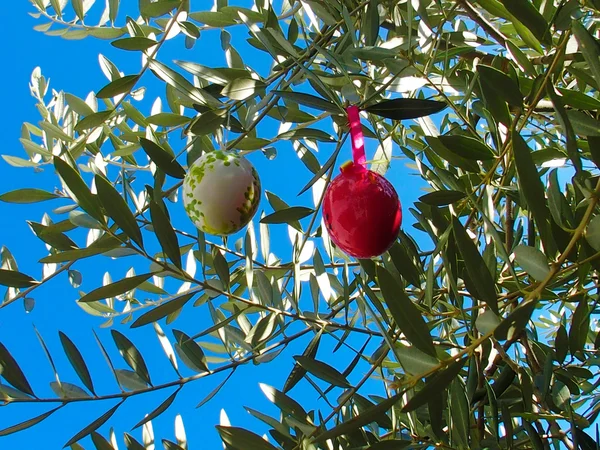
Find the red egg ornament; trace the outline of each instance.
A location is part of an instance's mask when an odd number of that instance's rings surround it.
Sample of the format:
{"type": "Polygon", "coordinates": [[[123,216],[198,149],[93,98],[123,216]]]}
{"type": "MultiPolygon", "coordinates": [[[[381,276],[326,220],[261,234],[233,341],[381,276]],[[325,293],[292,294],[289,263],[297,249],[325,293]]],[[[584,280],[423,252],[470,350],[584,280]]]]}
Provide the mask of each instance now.
{"type": "Polygon", "coordinates": [[[349,118],[352,141],[353,161],[343,165],[340,174],[330,183],[324,195],[323,212],[325,225],[333,242],[345,253],[351,256],[362,259],[376,257],[388,250],[397,238],[402,220],[401,204],[398,195],[390,182],[380,175],[366,168],[366,160],[358,107],[350,106],[347,110],[349,118]]]}

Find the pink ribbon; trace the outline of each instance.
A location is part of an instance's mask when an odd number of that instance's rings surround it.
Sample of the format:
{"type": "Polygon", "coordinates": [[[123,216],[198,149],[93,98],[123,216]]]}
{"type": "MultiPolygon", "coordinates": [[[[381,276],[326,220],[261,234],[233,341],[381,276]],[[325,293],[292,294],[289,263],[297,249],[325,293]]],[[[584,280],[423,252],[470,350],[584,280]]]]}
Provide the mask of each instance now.
{"type": "Polygon", "coordinates": [[[349,121],[352,144],[352,152],[354,164],[363,168],[366,168],[366,159],[364,145],[364,139],[360,121],[359,108],[354,105],[346,107],[349,121]]]}

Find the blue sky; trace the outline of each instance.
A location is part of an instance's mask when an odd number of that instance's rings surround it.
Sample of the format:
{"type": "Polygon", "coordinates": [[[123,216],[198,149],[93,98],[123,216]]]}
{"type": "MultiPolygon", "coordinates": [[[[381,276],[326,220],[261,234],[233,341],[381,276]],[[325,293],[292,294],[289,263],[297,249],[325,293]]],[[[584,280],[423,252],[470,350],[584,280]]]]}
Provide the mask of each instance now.
{"type": "MultiPolygon", "coordinates": [[[[12,4],[10,20],[4,20],[6,44],[0,47],[0,56],[5,67],[0,76],[5,87],[2,114],[4,126],[3,154],[26,157],[19,140],[22,122],[38,123],[40,116],[29,93],[28,83],[33,68],[39,66],[52,87],[84,98],[91,89],[97,91],[108,82],[98,66],[98,53],[104,54],[128,75],[139,69],[139,55],[116,50],[108,42],[90,38],[74,42],[46,36],[31,29],[40,22],[27,15],[31,10],[28,2],[20,1],[12,4]]],[[[48,386],[53,374],[34,333],[34,324],[44,338],[57,364],[62,381],[80,384],[62,351],[58,337],[58,330],[65,332],[79,347],[84,355],[99,393],[108,394],[118,390],[94,340],[92,329],[97,332],[119,368],[127,368],[115,349],[108,329],[100,328],[102,321],[83,312],[75,303],[78,293],[68,283],[66,276],[61,276],[34,292],[35,308],[27,314],[19,301],[0,311],[0,341],[14,354],[37,394],[44,397],[53,396],[48,386]]],[[[244,426],[261,433],[267,429],[243,410],[245,405],[275,416],[278,412],[263,396],[257,383],[266,383],[281,389],[293,363],[292,355],[301,353],[309,339],[286,350],[277,361],[259,366],[249,365],[240,368],[221,393],[200,410],[193,407],[225,377],[218,375],[186,386],[173,406],[154,423],[155,437],[175,440],[173,426],[175,414],[182,413],[191,448],[220,448],[220,440],[213,426],[218,423],[221,407],[225,409],[233,425],[244,426]]],[[[0,447],[18,450],[32,448],[60,448],[76,432],[114,405],[114,401],[71,404],[41,424],[24,432],[0,439],[0,447]]],[[[41,266],[35,262],[47,254],[44,245],[35,239],[24,220],[40,221],[43,213],[59,205],[48,203],[25,206],[2,203],[1,208],[4,219],[0,224],[1,244],[6,245],[14,255],[22,272],[41,278],[41,266]]],[[[295,196],[312,176],[296,156],[290,143],[277,144],[278,157],[270,162],[261,154],[253,154],[250,158],[259,171],[264,189],[272,191],[292,205],[313,205],[310,191],[299,198],[295,196]]],[[[172,39],[160,54],[159,60],[169,65],[174,58],[195,61],[217,67],[225,65],[219,42],[218,32],[206,32],[193,50],[185,50],[182,38],[172,39]]],[[[130,331],[127,326],[116,326],[138,346],[145,358],[155,383],[166,382],[175,376],[159,345],[151,327],[130,331]]],[[[121,435],[174,391],[167,390],[138,397],[128,401],[108,423],[116,428],[120,448],[124,448],[121,435]]],[[[42,173],[35,173],[32,169],[14,168],[0,160],[0,172],[4,181],[0,193],[27,186],[51,190],[59,185],[51,167],[47,165],[42,173]]],[[[416,188],[423,185],[419,177],[410,174],[403,160],[394,160],[387,176],[397,188],[404,206],[405,225],[412,222],[407,207],[424,193],[416,188]]],[[[85,279],[80,289],[86,292],[100,285],[104,271],[109,268],[114,280],[122,278],[132,261],[127,260],[112,265],[109,261],[77,264],[85,279]]],[[[211,325],[206,308],[192,308],[188,305],[174,326],[191,335],[211,325]]],[[[48,406],[13,405],[0,409],[2,428],[46,411],[48,406]]],[[[271,228],[271,249],[285,260],[289,260],[290,248],[286,228],[282,225],[271,228]]],[[[149,73],[141,82],[148,86],[146,98],[138,107],[147,115],[155,97],[165,92],[149,73]]],[[[327,354],[332,346],[323,346],[318,356],[342,369],[349,363],[352,355],[342,350],[333,356],[327,354]]],[[[318,396],[304,381],[290,393],[310,408],[317,405],[306,400],[318,396]]],[[[194,232],[193,226],[184,217],[181,203],[168,205],[176,221],[188,232],[194,232]]],[[[326,160],[336,146],[320,145],[318,158],[322,162],[326,160]]],[[[376,148],[376,141],[367,141],[367,155],[372,157],[376,148]]],[[[267,61],[254,50],[249,60],[259,63],[267,61]]],[[[372,382],[367,393],[381,393],[380,384],[372,382]]],[[[265,127],[259,131],[269,136],[276,134],[276,129],[265,127]]],[[[260,211],[272,211],[263,196],[260,211]]],[[[340,161],[351,159],[348,144],[340,161]]],[[[99,431],[107,437],[109,426],[105,425],[99,431]]],[[[247,48],[242,45],[238,50],[245,57],[247,48]]],[[[132,433],[141,441],[140,429],[132,433]]],[[[93,448],[89,440],[83,440],[84,446],[93,448]]],[[[260,73],[265,75],[267,66],[263,64],[260,73]]],[[[330,396],[334,402],[339,392],[330,396]]],[[[401,153],[395,146],[394,156],[401,153]]]]}

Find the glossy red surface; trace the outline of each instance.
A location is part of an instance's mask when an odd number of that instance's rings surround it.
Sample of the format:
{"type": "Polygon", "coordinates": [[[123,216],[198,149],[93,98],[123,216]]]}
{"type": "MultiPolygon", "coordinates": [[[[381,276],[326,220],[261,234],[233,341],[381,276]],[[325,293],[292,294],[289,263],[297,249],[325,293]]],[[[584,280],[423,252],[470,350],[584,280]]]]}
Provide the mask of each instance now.
{"type": "Polygon", "coordinates": [[[325,224],[332,240],[342,251],[351,256],[359,258],[369,258],[379,256],[387,250],[397,238],[402,219],[401,205],[397,194],[390,182],[380,175],[352,163],[342,167],[342,172],[330,183],[324,196],[323,213],[325,224]]]}

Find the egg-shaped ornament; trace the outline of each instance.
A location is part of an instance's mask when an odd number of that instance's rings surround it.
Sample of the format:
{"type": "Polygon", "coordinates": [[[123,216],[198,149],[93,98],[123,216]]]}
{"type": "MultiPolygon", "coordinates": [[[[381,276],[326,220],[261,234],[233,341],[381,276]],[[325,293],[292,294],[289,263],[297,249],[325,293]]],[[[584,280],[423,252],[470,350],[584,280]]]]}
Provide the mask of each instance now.
{"type": "Polygon", "coordinates": [[[379,174],[366,168],[366,161],[358,108],[352,106],[348,108],[354,161],[344,164],[339,175],[329,184],[324,195],[323,214],[325,225],[333,242],[345,253],[351,256],[364,259],[379,256],[389,249],[397,238],[402,220],[401,204],[397,193],[391,183],[379,174]]]}
{"type": "Polygon", "coordinates": [[[190,166],[183,182],[183,203],[187,214],[197,228],[206,233],[216,235],[227,235],[235,233],[248,224],[257,211],[261,196],[261,183],[257,172],[253,165],[245,158],[229,152],[216,151],[203,154],[190,166]]]}

